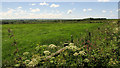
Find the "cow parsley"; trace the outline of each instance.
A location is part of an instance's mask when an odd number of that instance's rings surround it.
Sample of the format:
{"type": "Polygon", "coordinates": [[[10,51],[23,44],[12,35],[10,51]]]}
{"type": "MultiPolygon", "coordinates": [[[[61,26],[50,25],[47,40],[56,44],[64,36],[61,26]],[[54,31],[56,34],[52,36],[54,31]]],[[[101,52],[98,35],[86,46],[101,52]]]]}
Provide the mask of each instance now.
{"type": "Polygon", "coordinates": [[[72,55],[76,56],[80,54],[79,53],[76,52],[72,55]]]}
{"type": "Polygon", "coordinates": [[[49,48],[56,48],[58,46],[53,45],[55,44],[51,44],[50,43],[49,48]]]}
{"type": "Polygon", "coordinates": [[[24,52],[23,54],[24,56],[29,54],[29,52],[24,52]]]}
{"type": "Polygon", "coordinates": [[[44,51],[45,56],[46,55],[49,55],[51,53],[48,51],[44,51]]]}

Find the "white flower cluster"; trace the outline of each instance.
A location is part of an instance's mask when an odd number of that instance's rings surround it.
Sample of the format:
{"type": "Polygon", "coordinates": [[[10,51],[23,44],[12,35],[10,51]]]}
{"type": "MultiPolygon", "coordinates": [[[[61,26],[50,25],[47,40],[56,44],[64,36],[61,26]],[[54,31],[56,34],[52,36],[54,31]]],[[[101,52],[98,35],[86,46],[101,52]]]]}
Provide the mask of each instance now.
{"type": "Polygon", "coordinates": [[[118,23],[114,21],[113,24],[114,24],[118,23]]]}
{"type": "Polygon", "coordinates": [[[13,66],[18,67],[20,66],[20,64],[16,64],[13,66]]]}
{"type": "Polygon", "coordinates": [[[74,43],[71,43],[68,45],[73,46],[74,46],[74,43]]]}
{"type": "Polygon", "coordinates": [[[38,55],[33,55],[32,57],[39,61],[41,60],[41,57],[38,55]]]}
{"type": "Polygon", "coordinates": [[[46,55],[49,55],[51,53],[48,51],[44,51],[45,56],[46,55]]]}
{"type": "Polygon", "coordinates": [[[90,60],[86,58],[86,59],[83,60],[83,61],[88,63],[89,61],[90,60]]]}
{"type": "Polygon", "coordinates": [[[29,54],[29,52],[24,52],[23,54],[24,56],[29,54]]]}
{"type": "Polygon", "coordinates": [[[81,55],[85,55],[86,53],[84,51],[80,51],[79,54],[81,55]]]}
{"type": "Polygon", "coordinates": [[[119,29],[118,27],[114,28],[113,31],[114,33],[118,33],[119,29]]]}
{"type": "Polygon", "coordinates": [[[68,49],[75,51],[79,48],[76,46],[67,46],[67,50],[68,49]]]}
{"type": "Polygon", "coordinates": [[[25,60],[25,62],[24,62],[26,65],[29,64],[30,60],[25,60]]]}
{"type": "Polygon", "coordinates": [[[119,63],[116,59],[114,60],[113,61],[112,57],[108,63],[108,65],[112,66],[119,63]]]}
{"type": "Polygon", "coordinates": [[[32,60],[32,61],[29,62],[29,64],[27,64],[27,66],[32,67],[36,66],[38,63],[38,59],[37,61],[34,57],[32,60]]]}
{"type": "Polygon", "coordinates": [[[49,45],[43,45],[43,47],[47,47],[49,45]]]}
{"type": "Polygon", "coordinates": [[[40,46],[36,46],[38,47],[34,48],[38,51],[40,48],[40,46]]]}
{"type": "Polygon", "coordinates": [[[33,67],[37,65],[41,59],[39,55],[33,55],[32,58],[31,62],[30,60],[25,60],[25,62],[23,62],[27,65],[25,66],[32,67],[33,67]]]}
{"type": "Polygon", "coordinates": [[[51,44],[50,43],[49,48],[56,48],[58,46],[53,45],[55,44],[51,44]]]}
{"type": "Polygon", "coordinates": [[[81,51],[78,53],[76,52],[72,55],[76,56],[80,54],[80,55],[84,55],[87,54],[83,51],[81,51]]]}
{"type": "Polygon", "coordinates": [[[72,55],[77,56],[80,54],[76,52],[72,55]]]}

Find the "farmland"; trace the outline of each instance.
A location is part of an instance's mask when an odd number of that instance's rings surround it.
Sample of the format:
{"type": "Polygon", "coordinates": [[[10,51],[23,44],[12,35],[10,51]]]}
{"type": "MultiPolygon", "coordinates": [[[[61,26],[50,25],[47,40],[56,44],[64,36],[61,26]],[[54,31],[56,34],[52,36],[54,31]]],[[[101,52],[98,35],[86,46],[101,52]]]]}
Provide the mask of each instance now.
{"type": "Polygon", "coordinates": [[[107,66],[113,65],[117,66],[120,63],[119,58],[120,60],[119,47],[119,40],[118,42],[119,36],[118,38],[119,33],[118,29],[117,20],[108,20],[106,21],[100,21],[103,23],[89,23],[89,21],[82,21],[82,24],[80,20],[80,22],[75,21],[75,23],[68,22],[66,21],[63,23],[43,23],[35,24],[37,23],[31,24],[3,24],[2,27],[2,60],[3,66],[11,67],[12,66],[31,66],[35,67],[40,66],[65,66],[83,66],[107,66]],[[68,45],[67,49],[55,57],[53,57],[45,61],[42,61],[41,63],[41,59],[43,59],[62,48],[63,48],[65,43],[68,43],[68,45]],[[35,61],[32,59],[39,60],[32,63],[31,64],[29,63],[35,61]],[[71,38],[71,34],[74,37],[72,38],[71,38]],[[73,39],[73,42],[70,40],[73,39]],[[17,59],[20,58],[22,59],[17,59]],[[17,53],[16,51],[17,49],[17,53]],[[28,60],[28,64],[27,62],[28,60]]]}

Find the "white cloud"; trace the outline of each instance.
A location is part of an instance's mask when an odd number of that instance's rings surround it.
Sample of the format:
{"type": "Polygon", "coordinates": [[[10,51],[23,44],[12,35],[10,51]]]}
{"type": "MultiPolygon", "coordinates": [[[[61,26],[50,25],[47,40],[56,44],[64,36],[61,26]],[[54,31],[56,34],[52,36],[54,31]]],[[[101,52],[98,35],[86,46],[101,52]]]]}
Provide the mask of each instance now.
{"type": "Polygon", "coordinates": [[[84,12],[88,11],[86,10],[88,9],[83,9],[84,12]]]}
{"type": "Polygon", "coordinates": [[[56,10],[57,13],[60,13],[60,11],[56,10]]]}
{"type": "Polygon", "coordinates": [[[55,8],[60,6],[61,5],[53,4],[49,7],[55,7],[55,8]]]}
{"type": "Polygon", "coordinates": [[[11,8],[6,8],[9,9],[11,8]]]}
{"type": "Polygon", "coordinates": [[[31,12],[37,12],[41,10],[38,8],[34,9],[30,8],[31,12]]]}
{"type": "Polygon", "coordinates": [[[88,11],[92,11],[91,7],[90,9],[89,7],[88,11]]]}
{"type": "Polygon", "coordinates": [[[48,6],[49,4],[45,2],[39,4],[43,6],[44,5],[48,6]]]}
{"type": "Polygon", "coordinates": [[[59,13],[56,14],[52,13],[42,13],[40,14],[36,13],[38,14],[34,13],[27,12],[21,13],[18,12],[14,13],[5,15],[1,15],[3,16],[2,19],[37,19],[42,18],[42,19],[46,18],[51,19],[55,19],[59,18],[57,19],[62,18],[62,14],[61,13],[57,14],[59,13]]]}
{"type": "Polygon", "coordinates": [[[17,10],[13,9],[8,8],[10,9],[6,12],[3,12],[4,15],[5,13],[5,15],[13,13],[13,12],[17,10]]]}
{"type": "Polygon", "coordinates": [[[33,6],[37,4],[34,3],[30,5],[32,5],[33,6]]]}
{"type": "Polygon", "coordinates": [[[31,9],[33,8],[28,8],[31,9]]]}
{"type": "Polygon", "coordinates": [[[27,12],[25,10],[19,9],[18,8],[14,9],[9,8],[9,10],[5,12],[2,12],[2,18],[8,19],[9,17],[9,19],[16,18],[22,15],[25,15],[27,12]]]}
{"type": "Polygon", "coordinates": [[[111,0],[98,0],[98,2],[109,2],[111,0]]]}
{"type": "Polygon", "coordinates": [[[108,12],[106,10],[102,10],[103,14],[104,13],[108,12]]]}
{"type": "Polygon", "coordinates": [[[111,14],[113,11],[110,11],[111,14]]]}
{"type": "Polygon", "coordinates": [[[71,14],[72,12],[72,10],[68,10],[67,13],[67,14],[71,14]]]}
{"type": "Polygon", "coordinates": [[[19,6],[18,9],[21,9],[23,7],[19,6]]]}
{"type": "Polygon", "coordinates": [[[84,12],[88,11],[92,11],[94,9],[88,8],[90,9],[83,9],[84,12]]]}

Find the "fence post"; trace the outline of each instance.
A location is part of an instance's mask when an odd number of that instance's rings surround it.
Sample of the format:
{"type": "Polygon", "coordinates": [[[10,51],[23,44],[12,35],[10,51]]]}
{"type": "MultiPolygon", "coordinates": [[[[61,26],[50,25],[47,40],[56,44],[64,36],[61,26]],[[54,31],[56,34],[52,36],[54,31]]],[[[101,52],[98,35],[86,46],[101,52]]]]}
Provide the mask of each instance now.
{"type": "Polygon", "coordinates": [[[73,35],[71,35],[71,43],[73,43],[73,35]]]}

